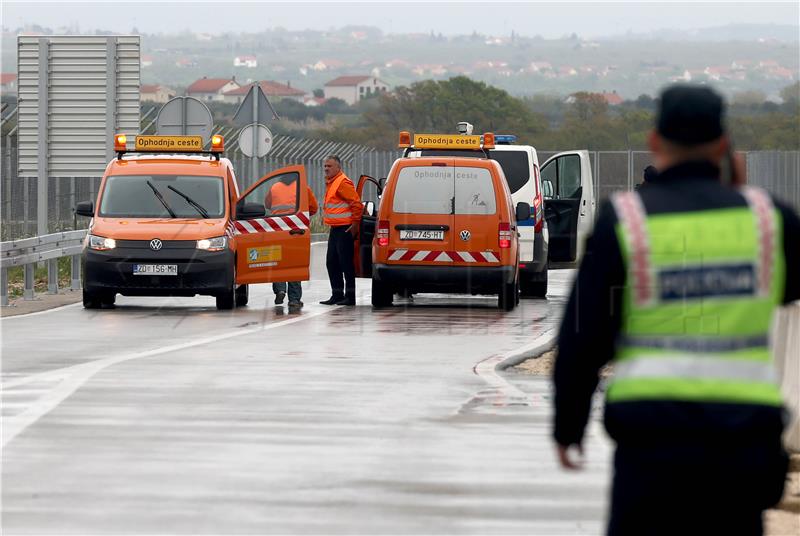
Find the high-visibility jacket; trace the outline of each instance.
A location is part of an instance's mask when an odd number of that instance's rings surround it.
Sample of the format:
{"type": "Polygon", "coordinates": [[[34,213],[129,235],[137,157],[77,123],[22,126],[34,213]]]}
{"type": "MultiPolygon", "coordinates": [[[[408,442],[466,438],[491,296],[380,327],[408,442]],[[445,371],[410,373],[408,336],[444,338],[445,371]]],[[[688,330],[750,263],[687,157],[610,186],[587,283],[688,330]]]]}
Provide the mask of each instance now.
{"type": "Polygon", "coordinates": [[[635,401],[717,402],[780,406],[782,401],[768,346],[768,334],[773,311],[782,303],[785,265],[780,214],[764,191],[748,187],[742,191],[749,206],[691,212],[648,215],[637,192],[618,193],[611,199],[618,218],[616,232],[627,274],[627,285],[623,292],[622,328],[615,355],[614,375],[607,389],[607,404],[635,401]]]}
{"type": "MultiPolygon", "coordinates": [[[[276,182],[270,189],[265,199],[265,207],[271,210],[271,214],[277,215],[282,214],[293,214],[298,210],[297,201],[297,183],[293,182],[289,184],[285,184],[281,182],[276,182]]],[[[318,209],[317,201],[312,191],[309,186],[307,189],[310,215],[314,215],[318,209]]]]}
{"type": "Polygon", "coordinates": [[[344,173],[340,172],[337,176],[333,177],[328,183],[323,204],[324,224],[334,227],[339,226],[359,225],[363,208],[360,200],[352,182],[344,173]]]}

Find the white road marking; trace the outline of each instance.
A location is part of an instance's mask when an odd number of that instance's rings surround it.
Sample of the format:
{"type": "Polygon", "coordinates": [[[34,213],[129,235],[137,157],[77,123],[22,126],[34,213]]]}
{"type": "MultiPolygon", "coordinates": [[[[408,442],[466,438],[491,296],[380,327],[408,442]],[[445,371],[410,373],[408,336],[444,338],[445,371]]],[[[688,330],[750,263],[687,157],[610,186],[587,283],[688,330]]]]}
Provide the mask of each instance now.
{"type": "Polygon", "coordinates": [[[52,313],[83,304],[80,300],[79,302],[69,304],[46,310],[5,317],[2,318],[0,323],[5,322],[11,320],[22,318],[29,318],[35,316],[52,313]]]}
{"type": "Polygon", "coordinates": [[[135,359],[154,356],[212,343],[235,337],[273,329],[305,320],[328,313],[341,307],[335,306],[325,308],[302,316],[262,326],[246,329],[239,328],[233,331],[184,343],[170,345],[146,351],[105,358],[32,376],[21,380],[12,381],[0,385],[0,390],[4,390],[13,385],[22,385],[31,381],[61,379],[60,383],[43,397],[32,403],[23,413],[3,419],[2,434],[2,448],[9,444],[13,439],[43,416],[51,411],[99,372],[113,365],[135,359]]]}

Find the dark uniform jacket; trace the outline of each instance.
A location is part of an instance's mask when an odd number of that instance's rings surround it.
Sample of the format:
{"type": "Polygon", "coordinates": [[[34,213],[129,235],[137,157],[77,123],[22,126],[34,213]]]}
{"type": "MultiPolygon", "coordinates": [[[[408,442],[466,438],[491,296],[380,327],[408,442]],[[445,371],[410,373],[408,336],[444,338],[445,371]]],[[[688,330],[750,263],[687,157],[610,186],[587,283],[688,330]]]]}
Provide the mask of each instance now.
{"type": "MultiPolygon", "coordinates": [[[[592,395],[598,383],[598,371],[614,357],[616,340],[621,328],[622,289],[626,282],[626,273],[615,230],[618,219],[609,201],[601,206],[592,236],[587,240],[585,253],[560,328],[557,359],[554,372],[556,413],[553,434],[558,444],[569,445],[581,442],[590,411],[592,395]]],[[[606,408],[605,425],[610,435],[620,444],[681,443],[707,440],[734,441],[734,444],[779,436],[784,424],[783,409],[756,405],[662,401],[633,401],[611,404],[606,408]]],[[[747,204],[743,196],[734,189],[719,182],[719,169],[709,163],[696,162],[682,164],[666,170],[639,192],[648,214],[676,213],[742,206],[747,204]]],[[[800,299],[800,218],[784,204],[774,201],[781,214],[783,223],[783,246],[786,262],[786,279],[784,303],[800,299]]]]}

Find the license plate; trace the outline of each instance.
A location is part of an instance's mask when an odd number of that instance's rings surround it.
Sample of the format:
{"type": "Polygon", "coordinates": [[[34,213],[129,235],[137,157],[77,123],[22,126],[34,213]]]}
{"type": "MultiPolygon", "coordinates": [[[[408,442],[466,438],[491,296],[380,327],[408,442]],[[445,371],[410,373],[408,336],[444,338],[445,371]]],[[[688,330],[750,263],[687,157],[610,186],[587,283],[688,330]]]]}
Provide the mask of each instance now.
{"type": "Polygon", "coordinates": [[[444,230],[400,230],[400,240],[444,240],[444,230]]]}
{"type": "Polygon", "coordinates": [[[133,275],[163,275],[174,276],[178,275],[178,266],[173,264],[133,264],[133,275]]]}

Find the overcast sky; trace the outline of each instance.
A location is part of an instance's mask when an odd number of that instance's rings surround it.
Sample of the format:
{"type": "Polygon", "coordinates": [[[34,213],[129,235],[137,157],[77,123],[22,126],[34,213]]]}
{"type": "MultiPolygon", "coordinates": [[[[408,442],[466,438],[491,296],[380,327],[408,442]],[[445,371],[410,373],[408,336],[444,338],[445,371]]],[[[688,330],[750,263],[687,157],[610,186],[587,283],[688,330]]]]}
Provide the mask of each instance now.
{"type": "Polygon", "coordinates": [[[376,26],[388,33],[435,32],[448,35],[470,33],[474,30],[484,34],[506,35],[513,30],[522,35],[556,37],[575,33],[585,37],[617,35],[629,32],[641,33],[665,28],[686,30],[740,23],[777,24],[798,24],[800,9],[797,0],[778,3],[757,2],[741,3],[723,2],[711,3],[599,2],[595,3],[541,2],[508,3],[486,0],[477,3],[389,2],[374,1],[361,3],[323,2],[304,3],[238,2],[123,2],[40,2],[29,0],[22,2],[2,0],[2,26],[11,30],[30,24],[53,28],[76,26],[85,33],[100,29],[129,33],[133,27],[144,33],[173,33],[185,30],[214,33],[229,31],[255,32],[278,26],[291,30],[314,29],[321,30],[353,24],[376,26]]]}

